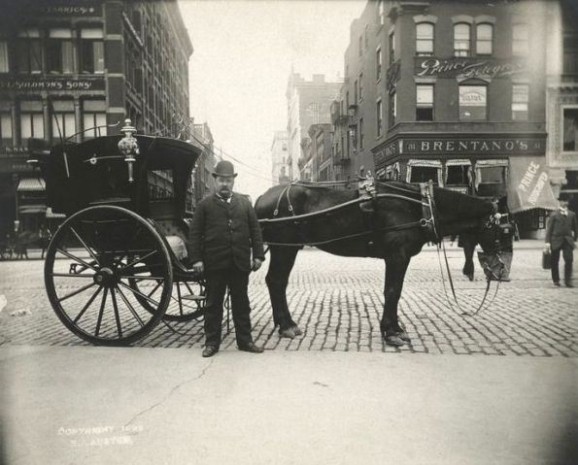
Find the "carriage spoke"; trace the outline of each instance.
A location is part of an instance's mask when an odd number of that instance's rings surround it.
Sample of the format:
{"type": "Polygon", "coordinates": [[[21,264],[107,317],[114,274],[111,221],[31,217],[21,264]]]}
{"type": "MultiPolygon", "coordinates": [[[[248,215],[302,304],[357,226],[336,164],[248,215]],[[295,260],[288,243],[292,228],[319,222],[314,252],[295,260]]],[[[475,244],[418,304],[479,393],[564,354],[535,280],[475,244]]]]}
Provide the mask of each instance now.
{"type": "Polygon", "coordinates": [[[61,302],[82,292],[96,285],[96,283],[92,282],[82,287],[75,291],[74,291],[59,299],[57,301],[61,302]]]}
{"type": "Polygon", "coordinates": [[[150,298],[150,297],[135,289],[134,289],[122,282],[119,282],[119,284],[129,290],[133,293],[141,297],[149,302],[155,306],[158,307],[160,303],[150,298]]]}
{"type": "Polygon", "coordinates": [[[118,306],[116,298],[115,289],[111,287],[111,296],[113,304],[114,311],[117,328],[119,338],[123,337],[118,306]]]}
{"type": "Polygon", "coordinates": [[[183,307],[181,293],[180,287],[180,283],[177,282],[175,285],[176,285],[177,293],[178,304],[179,308],[179,312],[182,317],[183,313],[183,307]]]}
{"type": "Polygon", "coordinates": [[[105,288],[105,289],[101,303],[99,314],[97,319],[97,323],[95,332],[95,336],[98,337],[99,336],[101,324],[107,297],[108,293],[108,288],[105,288]]]}
{"type": "Polygon", "coordinates": [[[147,258],[152,256],[157,253],[157,249],[152,251],[143,256],[138,258],[129,264],[124,266],[119,269],[119,271],[123,271],[133,267],[135,265],[143,261],[147,258]]]}
{"type": "Polygon", "coordinates": [[[88,246],[85,242],[72,226],[71,225],[70,229],[83,246],[96,263],[96,264],[100,266],[99,260],[98,259],[94,253],[88,246]]]}
{"type": "Polygon", "coordinates": [[[97,271],[97,269],[92,265],[88,263],[80,258],[73,255],[61,248],[59,248],[56,250],[71,259],[83,265],[88,268],[93,269],[91,270],[97,271]]]}
{"type": "Polygon", "coordinates": [[[127,307],[131,312],[140,325],[143,327],[145,326],[144,323],[137,313],[136,311],[123,292],[118,286],[116,289],[118,292],[121,298],[127,307]]]}
{"type": "Polygon", "coordinates": [[[81,311],[74,320],[74,324],[76,325],[85,312],[95,299],[104,287],[100,286],[99,287],[91,297],[85,305],[81,311]]]}

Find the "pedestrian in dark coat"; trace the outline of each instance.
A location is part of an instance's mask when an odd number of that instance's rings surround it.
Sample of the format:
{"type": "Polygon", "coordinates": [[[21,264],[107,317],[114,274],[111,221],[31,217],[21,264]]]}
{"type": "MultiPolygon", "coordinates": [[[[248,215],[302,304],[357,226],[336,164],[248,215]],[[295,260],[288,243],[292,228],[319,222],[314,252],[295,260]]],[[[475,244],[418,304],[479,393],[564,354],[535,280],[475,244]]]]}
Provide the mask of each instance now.
{"type": "Polygon", "coordinates": [[[560,205],[558,210],[552,212],[548,220],[546,235],[546,249],[551,250],[551,273],[553,282],[556,286],[560,286],[560,280],[558,267],[561,251],[564,259],[564,278],[566,287],[573,287],[572,283],[573,251],[578,233],[578,226],[576,214],[568,209],[568,200],[562,197],[559,198],[560,205]]]}
{"type": "Polygon", "coordinates": [[[251,335],[250,306],[248,295],[248,280],[250,272],[258,270],[264,260],[264,253],[261,229],[250,201],[244,196],[233,192],[234,180],[237,175],[234,171],[234,166],[229,161],[221,161],[217,165],[213,174],[216,186],[215,193],[202,200],[198,205],[192,222],[190,240],[191,260],[196,271],[205,274],[207,285],[207,304],[205,314],[205,334],[206,342],[202,357],[209,357],[218,352],[221,341],[223,306],[223,302],[227,287],[229,288],[238,349],[259,354],[264,350],[254,343],[251,335]]]}

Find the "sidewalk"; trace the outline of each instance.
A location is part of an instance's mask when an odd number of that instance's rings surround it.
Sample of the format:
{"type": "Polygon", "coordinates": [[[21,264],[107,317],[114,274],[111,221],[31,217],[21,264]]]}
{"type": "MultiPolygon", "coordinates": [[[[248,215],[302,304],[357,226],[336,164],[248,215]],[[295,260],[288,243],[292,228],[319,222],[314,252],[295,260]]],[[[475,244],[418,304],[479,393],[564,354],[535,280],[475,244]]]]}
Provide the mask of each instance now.
{"type": "Polygon", "coordinates": [[[549,358],[454,356],[404,354],[265,351],[261,356],[228,349],[207,360],[200,357],[200,349],[171,349],[22,346],[0,348],[0,402],[3,425],[4,463],[12,465],[63,464],[204,464],[276,465],[293,464],[412,464],[525,465],[578,463],[577,445],[578,421],[577,359],[561,357],[549,358]]]}

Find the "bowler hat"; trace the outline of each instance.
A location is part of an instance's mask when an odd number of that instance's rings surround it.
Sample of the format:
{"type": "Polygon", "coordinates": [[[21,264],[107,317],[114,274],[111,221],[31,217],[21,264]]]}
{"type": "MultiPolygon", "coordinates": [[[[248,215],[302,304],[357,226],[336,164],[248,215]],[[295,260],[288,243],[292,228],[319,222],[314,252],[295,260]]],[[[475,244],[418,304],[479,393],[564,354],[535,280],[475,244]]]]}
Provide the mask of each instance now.
{"type": "Polygon", "coordinates": [[[238,173],[235,173],[234,166],[231,162],[225,160],[220,162],[216,165],[214,173],[212,173],[213,177],[221,176],[222,177],[236,177],[238,173]]]}

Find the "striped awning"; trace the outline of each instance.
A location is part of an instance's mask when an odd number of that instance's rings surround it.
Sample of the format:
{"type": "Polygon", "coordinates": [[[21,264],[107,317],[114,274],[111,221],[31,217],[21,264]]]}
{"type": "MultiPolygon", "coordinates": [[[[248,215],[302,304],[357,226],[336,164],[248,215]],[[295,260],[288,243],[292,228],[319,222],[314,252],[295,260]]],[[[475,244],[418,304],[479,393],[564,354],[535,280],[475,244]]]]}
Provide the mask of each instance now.
{"type": "Polygon", "coordinates": [[[18,207],[19,214],[45,214],[47,207],[44,205],[36,204],[32,204],[34,205],[23,205],[18,207]]]}
{"type": "Polygon", "coordinates": [[[34,177],[36,178],[24,178],[20,180],[17,189],[18,192],[38,192],[45,191],[45,182],[43,179],[34,177]]]}
{"type": "Polygon", "coordinates": [[[46,210],[46,218],[66,218],[66,215],[61,213],[54,213],[51,207],[47,207],[46,210]]]}
{"type": "Polygon", "coordinates": [[[442,165],[440,160],[436,160],[414,159],[409,159],[407,163],[407,166],[423,167],[430,167],[441,168],[442,165]]]}

